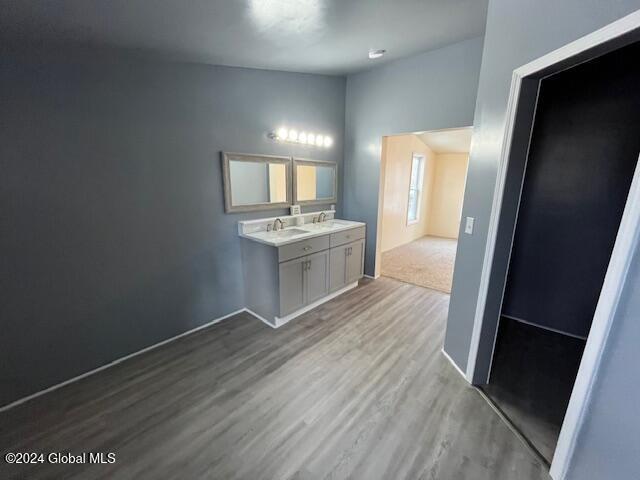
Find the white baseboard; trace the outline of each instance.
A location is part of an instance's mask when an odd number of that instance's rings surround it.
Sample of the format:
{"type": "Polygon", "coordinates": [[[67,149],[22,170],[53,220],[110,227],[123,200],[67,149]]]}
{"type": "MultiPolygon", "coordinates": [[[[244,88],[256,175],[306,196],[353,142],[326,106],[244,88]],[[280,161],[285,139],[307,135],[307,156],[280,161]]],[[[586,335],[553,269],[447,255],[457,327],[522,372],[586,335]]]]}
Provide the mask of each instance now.
{"type": "Polygon", "coordinates": [[[247,308],[243,310],[252,315],[270,327],[274,329],[278,327],[265,318],[261,316],[252,310],[247,308]]]}
{"type": "Polygon", "coordinates": [[[259,317],[257,317],[274,328],[278,328],[299,316],[334,298],[358,286],[358,280],[346,286],[341,289],[334,292],[308,305],[303,308],[284,317],[275,317],[275,326],[270,324],[271,323],[259,317]]]}
{"type": "Polygon", "coordinates": [[[357,281],[337,291],[283,318],[276,318],[275,324],[269,321],[255,312],[245,307],[215,319],[209,322],[147,347],[112,361],[99,367],[76,376],[0,407],[0,413],[24,403],[87,377],[111,367],[119,364],[127,360],[167,344],[181,338],[212,326],[217,323],[241,313],[246,312],[255,317],[270,327],[275,329],[285,324],[291,320],[336,297],[358,286],[357,281]]]}
{"type": "Polygon", "coordinates": [[[471,383],[470,382],[466,375],[447,353],[444,349],[443,347],[441,350],[442,353],[445,357],[454,367],[458,372],[465,380],[467,383],[471,383]]]}
{"type": "Polygon", "coordinates": [[[365,274],[364,273],[364,277],[375,280],[381,277],[379,276],[381,275],[373,276],[369,275],[365,274]]]}
{"type": "Polygon", "coordinates": [[[147,347],[127,355],[114,360],[106,364],[59,383],[0,407],[0,412],[2,412],[58,389],[87,377],[123,362],[127,360],[165,345],[178,339],[209,327],[226,319],[248,310],[244,308],[214,319],[209,322],[147,347]]]}

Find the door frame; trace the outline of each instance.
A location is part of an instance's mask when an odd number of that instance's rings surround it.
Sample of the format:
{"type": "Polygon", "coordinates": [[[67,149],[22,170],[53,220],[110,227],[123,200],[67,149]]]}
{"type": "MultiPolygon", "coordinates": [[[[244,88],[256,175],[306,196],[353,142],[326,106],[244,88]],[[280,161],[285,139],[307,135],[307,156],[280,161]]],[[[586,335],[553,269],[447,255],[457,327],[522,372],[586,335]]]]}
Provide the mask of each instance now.
{"type": "MultiPolygon", "coordinates": [[[[374,276],[365,275],[363,276],[375,279],[379,278],[381,274],[382,254],[382,233],[384,213],[384,204],[385,200],[384,195],[387,170],[387,143],[389,137],[409,135],[416,135],[428,132],[444,132],[453,130],[474,129],[473,125],[459,126],[400,133],[393,133],[382,135],[381,140],[380,159],[377,212],[376,221],[376,232],[374,270],[374,276]]],[[[465,184],[463,190],[463,196],[467,186],[468,170],[468,166],[465,175],[465,184]]],[[[462,210],[460,210],[460,216],[462,219],[462,210]]]]}
{"type": "MultiPolygon", "coordinates": [[[[640,9],[600,29],[514,70],[508,104],[503,143],[494,194],[468,361],[466,368],[466,379],[475,384],[486,383],[490,372],[506,278],[527,157],[531,131],[534,120],[540,83],[542,79],[640,40],[640,9]]],[[[584,421],[588,401],[592,391],[610,329],[617,310],[618,304],[635,247],[640,237],[640,163],[636,168],[588,338],[557,444],[550,470],[552,478],[560,480],[565,478],[580,428],[584,421]]]]}

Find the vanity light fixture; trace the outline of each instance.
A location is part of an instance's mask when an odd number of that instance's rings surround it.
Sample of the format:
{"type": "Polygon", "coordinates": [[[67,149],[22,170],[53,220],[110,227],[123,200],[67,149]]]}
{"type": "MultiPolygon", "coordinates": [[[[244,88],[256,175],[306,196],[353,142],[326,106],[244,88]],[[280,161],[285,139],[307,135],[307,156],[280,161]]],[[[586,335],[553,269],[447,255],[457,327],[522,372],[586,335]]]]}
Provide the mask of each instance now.
{"type": "Polygon", "coordinates": [[[282,127],[273,132],[269,133],[267,137],[279,142],[296,143],[298,144],[312,146],[328,148],[333,145],[333,140],[331,136],[302,131],[300,132],[294,129],[287,129],[286,127],[282,127]]]}

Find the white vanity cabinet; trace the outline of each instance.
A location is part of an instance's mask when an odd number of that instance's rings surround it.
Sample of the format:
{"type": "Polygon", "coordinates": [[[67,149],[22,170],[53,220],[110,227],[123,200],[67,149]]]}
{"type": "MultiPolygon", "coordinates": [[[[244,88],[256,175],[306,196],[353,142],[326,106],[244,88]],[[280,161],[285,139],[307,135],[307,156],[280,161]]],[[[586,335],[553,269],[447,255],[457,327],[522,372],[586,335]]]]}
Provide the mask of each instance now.
{"type": "Polygon", "coordinates": [[[360,225],[334,233],[320,234],[310,238],[285,244],[280,246],[272,246],[245,238],[241,238],[247,308],[274,327],[280,326],[300,314],[356,285],[358,280],[363,276],[365,242],[365,226],[360,225]]]}

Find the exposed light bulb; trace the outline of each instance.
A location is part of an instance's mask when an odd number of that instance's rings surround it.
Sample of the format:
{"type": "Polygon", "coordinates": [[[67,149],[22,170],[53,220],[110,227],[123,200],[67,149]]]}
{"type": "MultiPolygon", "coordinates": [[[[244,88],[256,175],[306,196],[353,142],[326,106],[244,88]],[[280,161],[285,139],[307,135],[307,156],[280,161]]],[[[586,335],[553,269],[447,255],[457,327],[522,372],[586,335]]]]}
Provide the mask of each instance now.
{"type": "Polygon", "coordinates": [[[377,49],[375,50],[373,49],[369,51],[368,55],[369,59],[376,59],[382,57],[386,52],[386,50],[382,49],[377,49]]]}
{"type": "Polygon", "coordinates": [[[288,135],[288,131],[286,128],[282,127],[283,128],[278,129],[277,134],[277,139],[282,140],[286,140],[288,135]]]}
{"type": "Polygon", "coordinates": [[[312,146],[323,147],[328,148],[333,145],[334,141],[332,137],[328,135],[314,134],[316,133],[303,131],[299,132],[294,129],[288,129],[285,127],[279,127],[275,132],[269,133],[269,137],[275,140],[279,141],[295,143],[312,146]]]}

